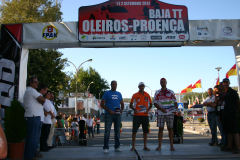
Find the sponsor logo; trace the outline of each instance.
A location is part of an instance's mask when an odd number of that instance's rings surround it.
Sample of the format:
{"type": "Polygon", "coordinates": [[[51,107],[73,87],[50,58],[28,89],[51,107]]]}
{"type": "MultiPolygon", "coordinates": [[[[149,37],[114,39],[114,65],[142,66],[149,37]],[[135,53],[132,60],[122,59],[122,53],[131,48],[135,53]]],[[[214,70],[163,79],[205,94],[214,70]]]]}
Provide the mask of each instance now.
{"type": "Polygon", "coordinates": [[[42,38],[46,39],[47,40],[55,40],[53,39],[57,38],[58,34],[58,29],[54,26],[50,25],[48,26],[47,26],[43,29],[42,34],[42,38]]]}
{"type": "Polygon", "coordinates": [[[171,94],[169,93],[166,94],[167,97],[171,97],[171,94]]]}
{"type": "Polygon", "coordinates": [[[110,40],[115,41],[116,38],[115,35],[111,35],[110,38],[110,40]]]}
{"type": "Polygon", "coordinates": [[[185,35],[179,35],[179,39],[185,39],[185,35]]]}
{"type": "Polygon", "coordinates": [[[118,99],[118,95],[112,95],[112,99],[118,99]]]}
{"type": "Polygon", "coordinates": [[[137,35],[132,35],[130,36],[132,41],[135,40],[137,40],[137,35]]]}
{"type": "Polygon", "coordinates": [[[207,36],[209,33],[208,28],[206,27],[197,27],[197,31],[198,35],[207,36]]]}
{"type": "Polygon", "coordinates": [[[233,35],[232,30],[232,28],[230,27],[224,27],[223,30],[223,35],[229,36],[233,35]]]}
{"type": "Polygon", "coordinates": [[[154,40],[162,40],[162,36],[151,36],[151,39],[154,40]]]}
{"type": "Polygon", "coordinates": [[[167,36],[166,39],[175,39],[177,37],[175,36],[167,36]]]}
{"type": "Polygon", "coordinates": [[[84,35],[81,37],[81,40],[88,40],[88,36],[84,35]]]}
{"type": "Polygon", "coordinates": [[[147,36],[146,35],[142,35],[140,36],[141,40],[147,40],[147,36]]]}
{"type": "Polygon", "coordinates": [[[99,37],[93,36],[92,40],[93,38],[93,40],[100,39],[105,39],[105,37],[99,37]]]}
{"type": "Polygon", "coordinates": [[[119,36],[119,40],[128,40],[128,37],[124,36],[120,37],[119,36]]]}

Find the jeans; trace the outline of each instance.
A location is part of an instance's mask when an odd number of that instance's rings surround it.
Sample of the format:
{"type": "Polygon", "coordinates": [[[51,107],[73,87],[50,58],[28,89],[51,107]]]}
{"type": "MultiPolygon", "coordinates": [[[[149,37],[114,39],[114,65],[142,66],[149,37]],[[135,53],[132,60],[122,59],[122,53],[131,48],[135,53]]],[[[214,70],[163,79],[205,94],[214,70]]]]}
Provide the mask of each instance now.
{"type": "MultiPolygon", "coordinates": [[[[43,122],[41,120],[40,122],[39,130],[38,133],[38,137],[37,148],[37,150],[39,146],[40,148],[40,139],[42,126],[43,122]]],[[[36,153],[37,155],[37,151],[36,149],[36,153]]]]}
{"type": "Polygon", "coordinates": [[[24,155],[24,159],[30,159],[34,158],[35,155],[37,150],[38,139],[39,135],[38,136],[40,125],[40,121],[41,117],[39,116],[35,117],[25,117],[26,124],[27,128],[27,135],[25,141],[24,155]]]}
{"type": "Polygon", "coordinates": [[[105,114],[105,128],[104,141],[104,145],[103,149],[109,149],[109,140],[111,128],[113,122],[114,122],[114,126],[115,138],[115,149],[119,148],[120,144],[120,131],[121,119],[121,115],[117,114],[112,114],[114,115],[109,114],[105,114]]]}
{"type": "Polygon", "coordinates": [[[219,116],[216,116],[216,120],[218,128],[219,128],[222,139],[221,138],[221,143],[224,144],[226,143],[226,137],[223,131],[223,130],[221,122],[218,121],[219,116]]]}
{"type": "Polygon", "coordinates": [[[100,134],[100,124],[97,124],[97,134],[100,134]]]}
{"type": "Polygon", "coordinates": [[[92,137],[94,137],[93,131],[93,127],[88,127],[88,133],[90,138],[90,131],[92,133],[92,137]]]}
{"type": "Polygon", "coordinates": [[[212,137],[211,142],[212,143],[216,143],[216,144],[218,143],[217,132],[217,127],[216,116],[215,112],[211,112],[207,114],[207,117],[209,125],[211,132],[212,137]]]}

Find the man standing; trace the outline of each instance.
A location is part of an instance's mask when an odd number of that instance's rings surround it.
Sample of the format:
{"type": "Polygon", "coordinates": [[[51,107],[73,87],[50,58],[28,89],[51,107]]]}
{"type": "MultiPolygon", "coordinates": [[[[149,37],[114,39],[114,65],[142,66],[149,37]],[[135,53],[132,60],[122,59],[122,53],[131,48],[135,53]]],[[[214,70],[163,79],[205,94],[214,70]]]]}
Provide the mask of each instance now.
{"type": "Polygon", "coordinates": [[[215,96],[213,95],[213,91],[211,87],[210,89],[209,87],[208,92],[209,97],[207,97],[203,104],[203,106],[207,106],[207,113],[208,111],[207,116],[208,122],[211,132],[212,137],[211,141],[212,142],[208,144],[211,146],[213,146],[217,144],[218,143],[217,132],[217,125],[216,118],[215,105],[216,107],[215,102],[215,96]]]}
{"type": "MultiPolygon", "coordinates": [[[[50,149],[54,148],[53,142],[54,130],[55,125],[56,121],[55,117],[57,116],[57,112],[55,108],[55,106],[54,109],[54,113],[53,111],[54,117],[53,119],[52,117],[52,122],[49,135],[47,141],[48,148],[50,149]]],[[[54,96],[52,92],[50,98],[50,101],[53,105],[54,106],[54,96]]]]}
{"type": "Polygon", "coordinates": [[[239,137],[238,124],[238,120],[239,116],[238,111],[240,108],[240,102],[238,93],[230,87],[229,88],[230,82],[228,78],[224,78],[223,80],[223,84],[225,93],[223,95],[224,116],[224,125],[226,128],[227,137],[228,141],[228,147],[222,148],[223,151],[231,151],[231,150],[235,151],[232,153],[240,153],[239,144],[239,137]],[[234,141],[236,149],[233,150],[234,146],[233,148],[233,141],[234,141]]]}
{"type": "Polygon", "coordinates": [[[44,114],[42,105],[45,103],[45,98],[41,94],[45,94],[47,90],[47,88],[45,89],[45,93],[40,93],[35,90],[38,86],[38,82],[36,77],[30,77],[28,80],[27,86],[28,86],[25,92],[23,99],[24,107],[25,111],[24,116],[26,121],[27,131],[27,135],[25,140],[24,159],[28,160],[32,160],[36,159],[34,157],[36,153],[37,149],[38,135],[40,127],[41,116],[45,115],[44,114]]]}
{"type": "Polygon", "coordinates": [[[149,121],[148,114],[149,111],[152,107],[152,102],[151,98],[148,93],[144,91],[145,85],[143,82],[140,82],[138,86],[139,90],[139,92],[135,93],[132,97],[130,104],[130,108],[134,111],[133,121],[132,140],[132,147],[130,151],[134,151],[135,149],[135,143],[136,135],[137,131],[140,126],[140,124],[142,124],[143,134],[144,143],[144,147],[143,150],[150,151],[149,147],[148,149],[146,144],[147,142],[147,137],[149,121]]]}
{"type": "Polygon", "coordinates": [[[105,92],[102,98],[101,105],[102,108],[105,109],[105,128],[104,141],[104,145],[103,150],[104,148],[104,153],[108,153],[109,145],[109,140],[112,122],[114,122],[115,140],[115,150],[120,152],[122,151],[120,148],[120,130],[121,120],[121,116],[124,106],[124,105],[121,93],[116,91],[117,86],[117,82],[116,81],[112,81],[111,84],[111,90],[105,92]],[[120,107],[120,103],[121,105],[121,110],[120,107]]]}
{"type": "Polygon", "coordinates": [[[92,135],[93,139],[94,138],[93,129],[93,120],[89,114],[87,121],[86,119],[86,125],[87,123],[89,137],[91,137],[90,134],[91,131],[92,135]]]}
{"type": "Polygon", "coordinates": [[[157,151],[161,150],[161,145],[162,141],[163,133],[165,122],[167,123],[168,133],[169,133],[170,145],[170,149],[171,151],[175,151],[175,149],[173,146],[173,124],[174,116],[173,112],[177,110],[178,108],[177,102],[176,100],[175,93],[171,90],[166,88],[167,82],[165,78],[163,78],[160,80],[160,84],[162,88],[160,90],[156,91],[153,102],[154,102],[154,106],[158,109],[157,124],[158,128],[159,126],[158,138],[159,144],[158,148],[156,148],[157,151]],[[172,111],[169,110],[171,109],[172,111]],[[173,105],[174,103],[174,107],[173,105]]]}

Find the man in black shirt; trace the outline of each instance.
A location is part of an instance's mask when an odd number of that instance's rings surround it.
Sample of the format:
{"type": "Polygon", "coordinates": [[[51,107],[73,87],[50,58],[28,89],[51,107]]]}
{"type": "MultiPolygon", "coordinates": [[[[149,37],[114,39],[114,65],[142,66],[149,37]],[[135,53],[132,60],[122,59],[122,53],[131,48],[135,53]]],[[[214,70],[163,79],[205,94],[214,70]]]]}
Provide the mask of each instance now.
{"type": "Polygon", "coordinates": [[[226,130],[228,142],[228,147],[222,148],[223,151],[229,151],[233,150],[233,146],[232,143],[234,139],[236,149],[234,149],[234,153],[240,153],[239,145],[239,141],[238,124],[237,125],[238,119],[238,111],[240,108],[240,102],[238,93],[230,87],[229,88],[230,82],[228,78],[224,78],[223,80],[223,84],[225,92],[224,94],[223,92],[223,97],[224,115],[224,126],[226,126],[226,130]]]}
{"type": "Polygon", "coordinates": [[[214,90],[213,94],[215,95],[215,102],[216,106],[215,107],[216,119],[217,125],[220,131],[221,135],[221,143],[217,146],[226,146],[226,141],[225,132],[223,131],[224,125],[223,127],[224,122],[222,121],[224,121],[223,117],[224,113],[223,114],[224,107],[222,103],[223,103],[223,94],[222,94],[224,91],[222,81],[220,85],[216,85],[214,88],[214,90]]]}

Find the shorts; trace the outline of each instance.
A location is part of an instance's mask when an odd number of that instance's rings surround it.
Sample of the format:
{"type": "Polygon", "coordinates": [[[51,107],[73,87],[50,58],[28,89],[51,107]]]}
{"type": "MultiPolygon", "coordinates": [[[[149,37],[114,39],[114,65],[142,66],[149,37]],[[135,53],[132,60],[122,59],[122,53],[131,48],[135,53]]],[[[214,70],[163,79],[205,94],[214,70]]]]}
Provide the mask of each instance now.
{"type": "Polygon", "coordinates": [[[174,115],[172,114],[168,115],[158,115],[157,120],[157,127],[164,128],[165,122],[167,123],[167,128],[173,128],[174,115]]]}
{"type": "Polygon", "coordinates": [[[148,129],[149,121],[149,117],[147,116],[133,116],[133,128],[132,132],[135,133],[137,133],[138,129],[140,126],[140,124],[142,124],[142,128],[144,133],[149,133],[148,129]]]}

